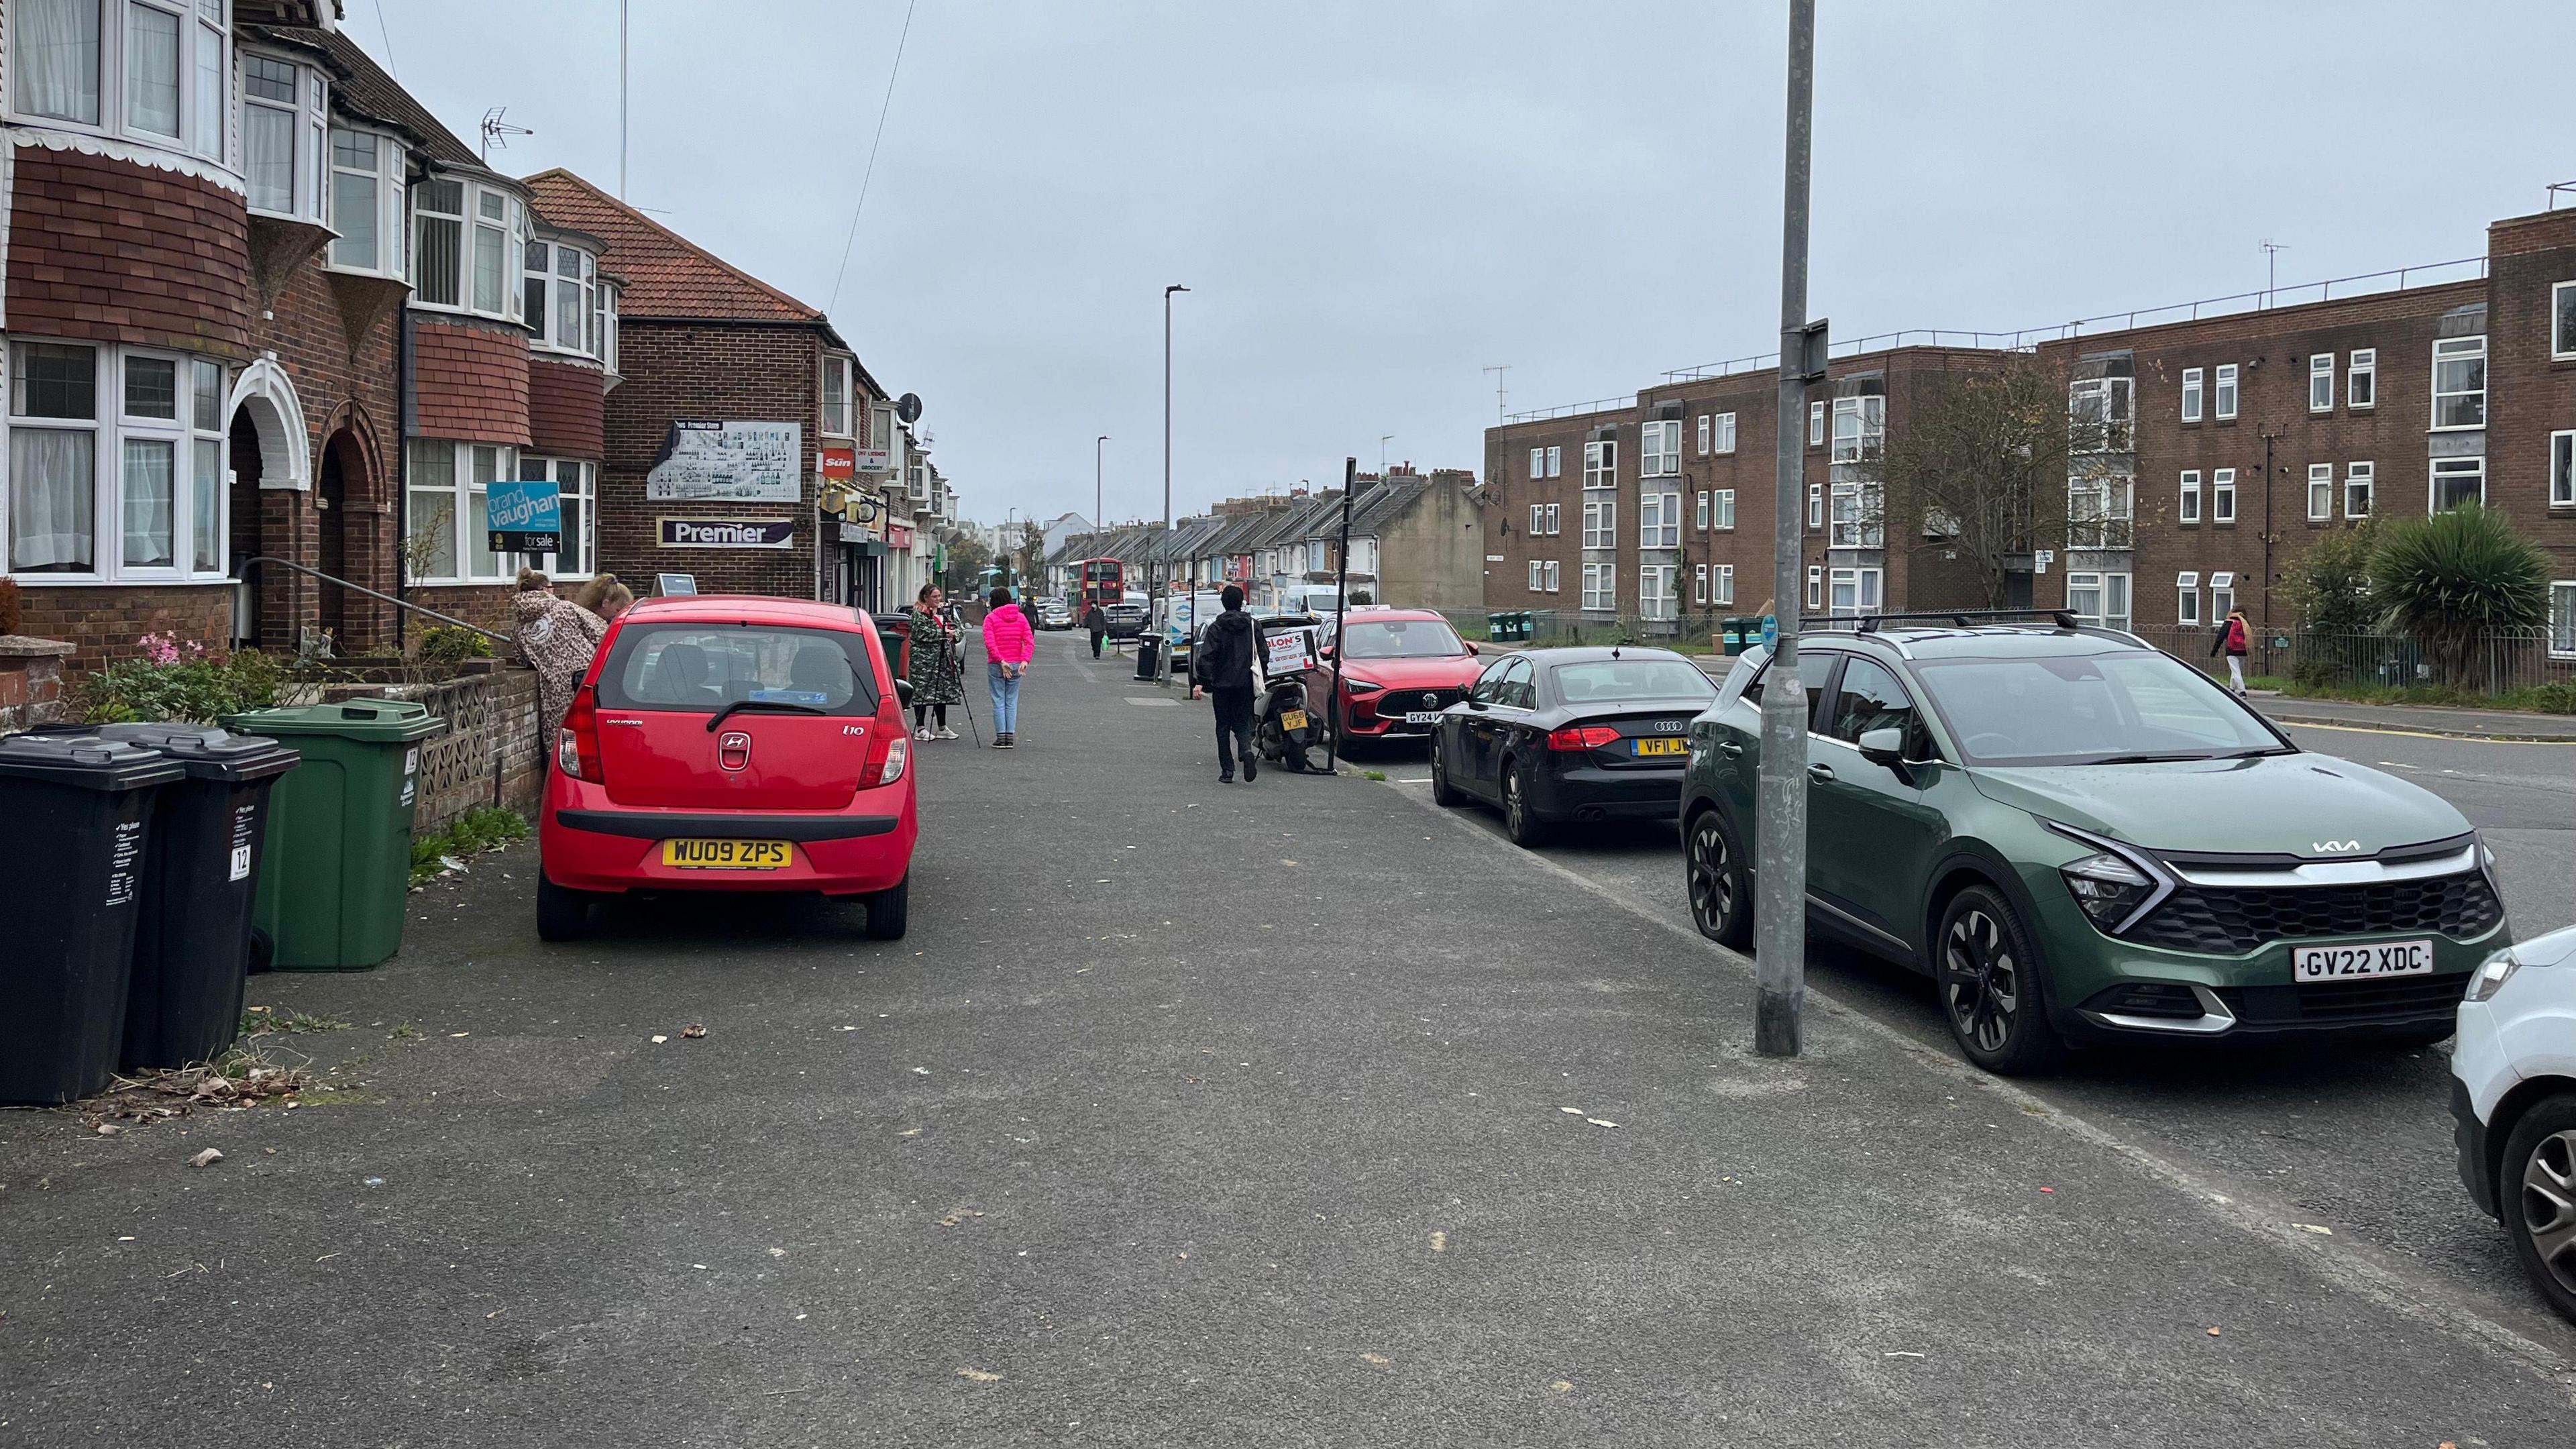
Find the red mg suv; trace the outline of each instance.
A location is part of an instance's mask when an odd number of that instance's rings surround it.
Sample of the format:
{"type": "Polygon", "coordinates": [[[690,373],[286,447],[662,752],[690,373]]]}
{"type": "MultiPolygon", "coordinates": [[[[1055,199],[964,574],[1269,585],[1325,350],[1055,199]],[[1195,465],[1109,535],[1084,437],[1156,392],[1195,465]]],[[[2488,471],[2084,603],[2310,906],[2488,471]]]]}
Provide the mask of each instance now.
{"type": "Polygon", "coordinates": [[[918,830],[901,694],[872,621],[848,608],[768,597],[698,596],[641,601],[615,620],[575,695],[559,734],[539,827],[538,933],[546,940],[575,939],[587,929],[590,906],[608,896],[637,891],[805,892],[865,900],[869,936],[897,940],[907,929],[908,870],[918,830]]]}
{"type": "Polygon", "coordinates": [[[1344,621],[1342,724],[1350,741],[1428,736],[1441,711],[1462,699],[1485,665],[1443,616],[1429,610],[1353,609],[1344,621]]]}

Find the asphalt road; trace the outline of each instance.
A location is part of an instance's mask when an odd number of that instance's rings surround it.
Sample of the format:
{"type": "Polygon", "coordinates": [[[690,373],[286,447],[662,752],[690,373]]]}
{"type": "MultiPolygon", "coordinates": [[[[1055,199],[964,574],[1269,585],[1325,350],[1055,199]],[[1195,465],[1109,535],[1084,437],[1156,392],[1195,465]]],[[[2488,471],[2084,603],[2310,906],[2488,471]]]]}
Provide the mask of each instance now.
{"type": "MultiPolygon", "coordinates": [[[[1673,924],[1665,847],[1606,843],[1535,857],[1361,776],[1215,784],[1207,713],[1045,640],[1013,754],[929,747],[910,940],[867,943],[852,911],[737,900],[628,907],[591,943],[536,942],[525,848],[417,894],[404,954],[372,974],[260,978],[253,1000],[353,1024],[290,1039],[344,1084],[315,1105],[213,1114],[96,1138],[70,1112],[0,1112],[0,1444],[663,1445],[2076,1445],[2562,1445],[2576,1408],[2576,1334],[2501,1290],[2418,1269],[2338,1218],[2163,1146],[2145,1123],[2088,1105],[2102,1077],[2035,1094],[1969,1072],[1922,1033],[1906,991],[1824,963],[1802,1059],[1751,1057],[1748,964],[1673,924]]],[[[2128,1084],[2130,1096],[2227,1103],[2251,1067],[2128,1084]]],[[[2409,1168],[2339,1153],[2344,1180],[2409,1168]]]]}

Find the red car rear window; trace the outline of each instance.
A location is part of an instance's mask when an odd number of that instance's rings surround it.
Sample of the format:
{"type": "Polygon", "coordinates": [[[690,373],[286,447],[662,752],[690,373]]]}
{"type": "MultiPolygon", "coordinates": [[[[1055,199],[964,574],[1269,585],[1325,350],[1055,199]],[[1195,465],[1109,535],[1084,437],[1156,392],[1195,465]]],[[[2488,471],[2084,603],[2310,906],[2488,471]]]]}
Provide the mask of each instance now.
{"type": "Polygon", "coordinates": [[[641,623],[622,630],[598,681],[599,704],[610,708],[710,713],[730,703],[757,701],[804,705],[833,715],[873,716],[881,698],[863,636],[844,631],[781,626],[672,621],[641,623]]]}

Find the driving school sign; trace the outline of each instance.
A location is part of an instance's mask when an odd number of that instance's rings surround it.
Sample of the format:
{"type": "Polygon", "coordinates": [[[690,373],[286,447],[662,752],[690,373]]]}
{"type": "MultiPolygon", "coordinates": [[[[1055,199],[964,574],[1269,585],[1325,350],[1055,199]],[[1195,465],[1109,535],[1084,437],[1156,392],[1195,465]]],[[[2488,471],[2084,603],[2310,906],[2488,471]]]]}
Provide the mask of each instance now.
{"type": "Polygon", "coordinates": [[[722,548],[786,550],[793,546],[795,523],[793,519],[733,519],[660,517],[658,546],[669,548],[722,548]]]}
{"type": "Polygon", "coordinates": [[[797,502],[803,497],[801,423],[790,422],[730,421],[676,418],[646,482],[647,501],[797,502]]]}
{"type": "Polygon", "coordinates": [[[493,552],[554,553],[561,549],[561,515],[559,485],[549,480],[502,480],[488,485],[486,519],[488,546],[493,552]]]}

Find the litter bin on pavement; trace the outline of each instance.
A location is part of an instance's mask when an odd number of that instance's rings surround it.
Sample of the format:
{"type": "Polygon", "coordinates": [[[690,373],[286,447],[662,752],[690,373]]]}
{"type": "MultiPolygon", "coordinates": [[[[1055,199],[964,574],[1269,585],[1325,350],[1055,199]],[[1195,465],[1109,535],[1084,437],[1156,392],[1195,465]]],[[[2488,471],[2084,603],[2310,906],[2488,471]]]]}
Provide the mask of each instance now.
{"type": "Polygon", "coordinates": [[[104,1090],[118,1062],[155,795],[183,769],[160,754],[96,734],[0,738],[0,819],[13,909],[0,941],[0,1104],[54,1104],[104,1090]]]}
{"type": "Polygon", "coordinates": [[[404,922],[420,771],[420,741],[442,733],[446,723],[417,702],[367,699],[311,706],[266,709],[225,717],[224,728],[279,739],[298,750],[302,762],[278,780],[271,799],[265,859],[260,871],[254,925],[268,941],[268,966],[288,970],[357,970],[376,966],[399,949],[404,922]]]}
{"type": "Polygon", "coordinates": [[[248,967],[253,911],[270,794],[275,782],[298,764],[298,752],[270,739],[186,723],[139,723],[100,726],[99,736],[154,751],[181,766],[185,777],[161,787],[154,808],[123,1035],[122,1064],[129,1068],[173,1067],[212,1059],[228,1048],[238,1034],[248,967]]]}
{"type": "Polygon", "coordinates": [[[1161,640],[1149,635],[1139,635],[1137,662],[1134,678],[1139,681],[1150,681],[1156,678],[1161,640]]]}

